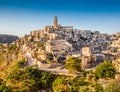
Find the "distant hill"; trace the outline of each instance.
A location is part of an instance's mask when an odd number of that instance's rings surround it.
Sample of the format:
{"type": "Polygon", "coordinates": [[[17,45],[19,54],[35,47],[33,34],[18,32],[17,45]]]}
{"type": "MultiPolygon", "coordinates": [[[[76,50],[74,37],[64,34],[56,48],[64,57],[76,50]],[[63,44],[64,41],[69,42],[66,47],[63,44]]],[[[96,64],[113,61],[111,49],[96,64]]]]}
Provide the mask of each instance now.
{"type": "Polygon", "coordinates": [[[17,36],[12,35],[0,34],[0,43],[11,43],[11,42],[16,40],[20,38],[17,36]]]}

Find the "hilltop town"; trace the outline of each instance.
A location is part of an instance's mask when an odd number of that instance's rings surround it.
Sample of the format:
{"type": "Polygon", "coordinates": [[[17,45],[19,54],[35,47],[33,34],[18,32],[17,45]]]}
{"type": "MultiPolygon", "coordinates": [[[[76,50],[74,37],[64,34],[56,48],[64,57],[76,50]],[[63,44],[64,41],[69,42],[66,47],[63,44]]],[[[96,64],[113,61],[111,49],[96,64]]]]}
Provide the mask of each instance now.
{"type": "Polygon", "coordinates": [[[120,34],[119,32],[115,34],[110,35],[106,33],[101,33],[98,31],[84,30],[74,29],[73,26],[63,26],[59,24],[58,25],[58,20],[56,15],[54,18],[54,25],[52,26],[45,26],[45,28],[43,29],[31,31],[29,35],[26,35],[13,43],[22,49],[25,53],[29,53],[32,59],[30,62],[31,65],[35,65],[37,64],[40,68],[46,62],[48,61],[52,63],[55,62],[60,63],[57,65],[62,64],[64,64],[68,56],[78,57],[82,58],[82,67],[86,69],[86,68],[90,68],[94,67],[101,62],[109,60],[110,61],[114,60],[119,57],[120,53],[120,44],[119,46],[120,40],[120,34]]]}
{"type": "MultiPolygon", "coordinates": [[[[28,34],[8,44],[0,44],[0,66],[1,64],[0,73],[0,79],[2,79],[8,86],[12,87],[13,90],[16,91],[22,92],[23,88],[24,87],[25,92],[36,92],[40,90],[48,90],[44,92],[53,92],[54,89],[55,90],[61,90],[57,92],[87,92],[89,91],[86,89],[93,90],[88,92],[92,92],[99,92],[94,89],[97,85],[98,84],[103,85],[98,87],[104,88],[112,81],[110,80],[120,81],[120,32],[113,34],[101,33],[98,31],[74,29],[73,26],[63,26],[59,24],[58,25],[58,20],[56,15],[54,18],[54,25],[48,25],[43,28],[45,29],[34,30],[29,33],[31,34],[28,34]],[[102,77],[98,75],[93,71],[97,71],[97,67],[102,64],[100,63],[104,63],[102,68],[98,68],[99,71],[99,69],[103,69],[102,74],[103,73],[102,77]],[[49,74],[53,74],[59,77],[55,79],[52,75],[49,74]],[[77,91],[80,90],[84,90],[79,87],[85,87],[85,91],[77,91]],[[62,83],[60,82],[62,86],[59,87],[59,81],[63,81],[62,83]],[[42,76],[42,72],[49,73],[42,76]],[[104,78],[108,78],[110,77],[112,79],[101,79],[104,78]],[[36,84],[38,89],[31,87],[36,86],[36,84]],[[43,81],[44,80],[49,81],[48,83],[43,81]],[[80,82],[85,84],[76,84],[80,82]],[[36,66],[38,70],[33,70],[35,69],[36,66]],[[44,88],[39,88],[39,86],[41,87],[42,86],[44,88]],[[71,72],[69,68],[69,66],[71,68],[71,72]],[[42,79],[43,77],[43,80],[39,80],[40,78],[42,79]],[[104,69],[108,69],[109,70],[104,70],[104,69]],[[29,79],[28,81],[25,79],[29,79]],[[29,83],[30,82],[30,85],[28,85],[29,83]],[[34,91],[30,91],[33,90],[34,88],[34,91]],[[113,64],[114,68],[112,66],[113,64]],[[32,75],[33,73],[34,77],[32,75]],[[20,80],[23,79],[23,81],[20,80]],[[32,82],[29,81],[31,81],[32,78],[32,82]],[[110,70],[110,75],[109,73],[110,70]],[[38,78],[37,80],[35,79],[38,78]],[[33,82],[34,79],[34,84],[33,82]],[[50,86],[49,84],[50,81],[50,86]],[[75,87],[77,86],[78,88],[75,87]]],[[[104,89],[99,89],[102,90],[104,89]]],[[[102,92],[104,91],[99,91],[102,92]]]]}

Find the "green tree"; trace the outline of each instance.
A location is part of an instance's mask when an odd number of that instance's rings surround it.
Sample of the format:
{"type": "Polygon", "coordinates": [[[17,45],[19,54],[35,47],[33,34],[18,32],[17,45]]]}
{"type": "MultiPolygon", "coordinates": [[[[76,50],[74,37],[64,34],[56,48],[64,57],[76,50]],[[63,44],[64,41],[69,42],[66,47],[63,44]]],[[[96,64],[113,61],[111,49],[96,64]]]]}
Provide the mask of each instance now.
{"type": "Polygon", "coordinates": [[[115,73],[115,69],[111,62],[107,61],[105,61],[98,66],[97,67],[95,71],[96,76],[99,78],[114,78],[116,71],[115,73]]]}
{"type": "Polygon", "coordinates": [[[95,92],[103,92],[104,90],[102,86],[102,85],[97,83],[95,87],[95,92]]]}
{"type": "Polygon", "coordinates": [[[42,47],[46,44],[43,42],[39,42],[38,45],[38,47],[42,47]]]}
{"type": "Polygon", "coordinates": [[[27,65],[27,62],[24,57],[16,63],[14,67],[21,68],[22,68],[27,65]]]}
{"type": "Polygon", "coordinates": [[[0,85],[0,92],[12,92],[11,88],[5,85],[6,84],[1,84],[3,85],[0,85]]]}
{"type": "Polygon", "coordinates": [[[68,59],[66,61],[65,65],[66,69],[68,69],[70,73],[75,73],[83,71],[82,70],[81,66],[81,62],[82,60],[78,58],[74,57],[70,57],[72,56],[68,57],[68,59]]]}
{"type": "Polygon", "coordinates": [[[89,82],[85,82],[85,78],[83,77],[79,77],[72,79],[70,83],[72,87],[72,91],[77,92],[81,89],[79,88],[82,88],[84,86],[88,86],[89,84],[89,82]]]}
{"type": "Polygon", "coordinates": [[[53,74],[46,72],[41,72],[40,74],[41,78],[40,76],[41,81],[41,85],[43,86],[40,86],[44,89],[51,88],[52,87],[52,83],[55,79],[55,76],[53,74]]]}
{"type": "Polygon", "coordinates": [[[80,86],[80,87],[79,91],[76,92],[94,92],[92,87],[86,86],[80,86]]]}
{"type": "Polygon", "coordinates": [[[19,50],[19,47],[15,45],[9,45],[8,47],[8,51],[13,50],[13,51],[18,50],[19,50]]]}
{"type": "Polygon", "coordinates": [[[17,68],[16,68],[12,71],[11,72],[8,76],[7,79],[8,84],[11,84],[12,87],[15,92],[18,91],[26,91],[24,92],[29,91],[33,91],[31,92],[36,91],[43,90],[43,89],[45,90],[51,88],[52,88],[52,82],[53,82],[55,78],[53,74],[47,72],[39,71],[37,68],[33,67],[26,67],[25,69],[17,68]]]}
{"type": "Polygon", "coordinates": [[[104,91],[105,92],[120,92],[120,83],[117,81],[113,81],[109,83],[108,86],[107,85],[104,91]]]}
{"type": "Polygon", "coordinates": [[[56,92],[67,92],[68,88],[67,83],[65,79],[66,78],[57,78],[52,84],[53,91],[56,92]]]}

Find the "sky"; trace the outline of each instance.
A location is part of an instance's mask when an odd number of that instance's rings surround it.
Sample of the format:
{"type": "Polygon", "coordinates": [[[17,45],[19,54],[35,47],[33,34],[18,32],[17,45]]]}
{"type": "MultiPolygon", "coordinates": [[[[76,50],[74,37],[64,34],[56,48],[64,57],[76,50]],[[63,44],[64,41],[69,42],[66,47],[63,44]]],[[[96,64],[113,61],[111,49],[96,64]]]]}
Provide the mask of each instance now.
{"type": "Polygon", "coordinates": [[[105,33],[112,34],[118,32],[120,32],[120,0],[0,0],[0,34],[8,34],[20,36],[25,36],[23,35],[28,34],[33,30],[42,29],[47,25],[53,25],[53,19],[55,15],[58,17],[58,23],[64,26],[74,26],[75,29],[90,30],[96,31],[95,30],[102,32],[100,33],[105,33]]]}

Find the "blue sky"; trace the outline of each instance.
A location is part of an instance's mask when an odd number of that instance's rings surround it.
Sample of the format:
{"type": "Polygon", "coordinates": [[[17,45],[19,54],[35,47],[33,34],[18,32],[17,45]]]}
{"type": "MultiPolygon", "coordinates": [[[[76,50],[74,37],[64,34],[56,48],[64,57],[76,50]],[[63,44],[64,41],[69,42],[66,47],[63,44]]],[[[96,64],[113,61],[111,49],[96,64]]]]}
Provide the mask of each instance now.
{"type": "Polygon", "coordinates": [[[58,18],[59,24],[64,25],[73,25],[74,27],[75,28],[80,29],[93,30],[97,30],[103,33],[112,33],[119,32],[120,30],[120,0],[0,0],[0,34],[12,34],[16,35],[21,36],[25,34],[29,34],[29,32],[33,30],[40,29],[44,28],[45,25],[53,25],[53,19],[55,15],[59,17],[58,18]]]}

